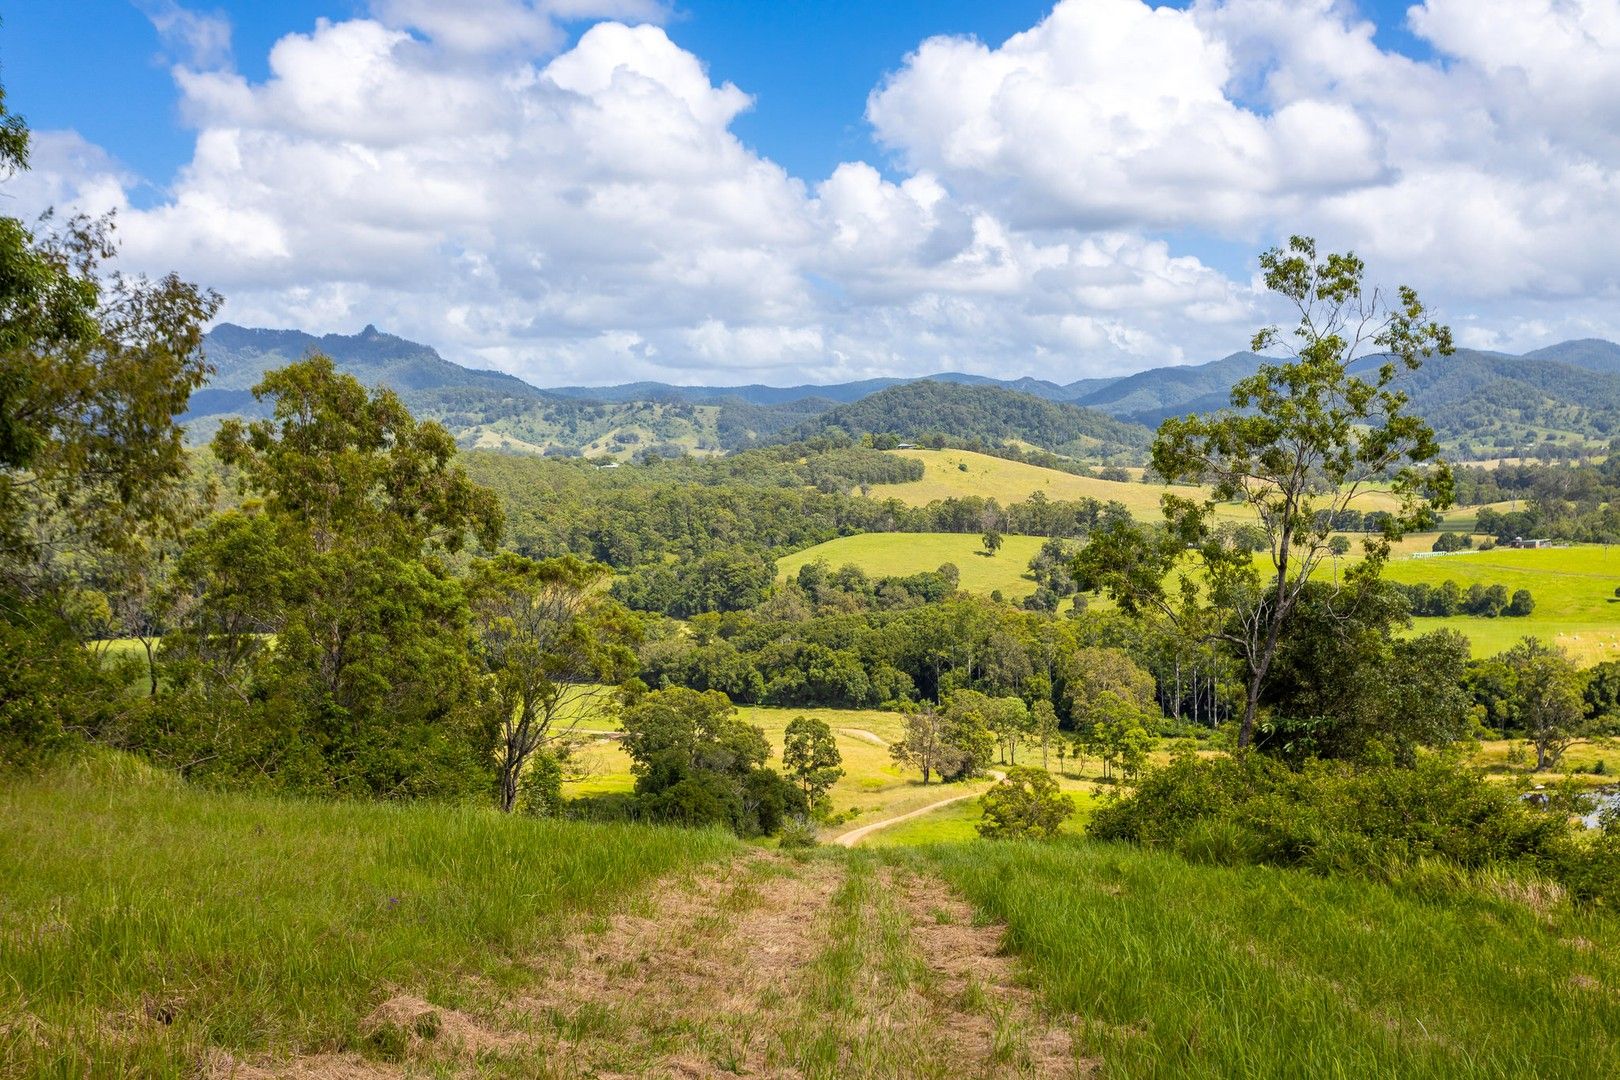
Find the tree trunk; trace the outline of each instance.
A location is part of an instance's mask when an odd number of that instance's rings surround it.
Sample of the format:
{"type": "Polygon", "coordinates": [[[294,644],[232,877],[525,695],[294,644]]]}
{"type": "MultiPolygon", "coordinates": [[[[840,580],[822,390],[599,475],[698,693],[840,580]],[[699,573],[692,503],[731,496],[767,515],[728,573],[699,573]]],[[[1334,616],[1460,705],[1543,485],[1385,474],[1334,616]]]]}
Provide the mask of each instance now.
{"type": "Polygon", "coordinates": [[[155,664],[153,645],[151,639],[142,636],[141,642],[145,651],[148,665],[149,674],[150,696],[155,698],[158,693],[159,685],[158,674],[155,664]]]}
{"type": "Polygon", "coordinates": [[[1237,741],[1237,748],[1241,750],[1249,748],[1252,740],[1258,701],[1263,673],[1251,674],[1246,698],[1245,709],[1237,741]]]}
{"type": "Polygon", "coordinates": [[[517,795],[519,762],[514,761],[509,754],[502,762],[501,777],[501,808],[503,812],[510,813],[514,810],[517,795]]]}

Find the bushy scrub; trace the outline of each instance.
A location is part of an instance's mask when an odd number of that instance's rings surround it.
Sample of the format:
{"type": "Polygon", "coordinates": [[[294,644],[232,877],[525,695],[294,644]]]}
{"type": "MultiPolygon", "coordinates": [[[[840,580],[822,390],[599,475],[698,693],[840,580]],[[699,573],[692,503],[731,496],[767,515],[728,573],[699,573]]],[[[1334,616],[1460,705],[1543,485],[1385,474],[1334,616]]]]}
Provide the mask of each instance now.
{"type": "Polygon", "coordinates": [[[1445,755],[1423,755],[1411,766],[1310,761],[1297,770],[1261,755],[1204,759],[1183,753],[1166,766],[1146,773],[1134,791],[1098,809],[1087,829],[1092,836],[1174,849],[1191,858],[1225,864],[1257,863],[1393,879],[1438,861],[1464,871],[1503,868],[1552,877],[1565,885],[1576,898],[1608,906],[1620,901],[1620,843],[1606,835],[1593,839],[1575,833],[1565,817],[1528,807],[1514,792],[1445,755]]]}
{"type": "Polygon", "coordinates": [[[636,776],[634,812],[649,820],[694,827],[720,825],[744,836],[775,834],[789,818],[808,815],[809,803],[801,789],[764,764],[772,750],[762,730],[739,719],[730,700],[722,693],[675,688],[648,693],[624,711],[625,748],[632,759],[636,776]]]}
{"type": "Polygon", "coordinates": [[[1075,808],[1071,799],[1060,791],[1056,782],[1044,769],[1016,766],[1008,771],[1006,778],[984,794],[979,800],[984,812],[984,820],[977,827],[979,834],[987,838],[1042,839],[1057,835],[1065,821],[1074,814],[1075,808]]]}

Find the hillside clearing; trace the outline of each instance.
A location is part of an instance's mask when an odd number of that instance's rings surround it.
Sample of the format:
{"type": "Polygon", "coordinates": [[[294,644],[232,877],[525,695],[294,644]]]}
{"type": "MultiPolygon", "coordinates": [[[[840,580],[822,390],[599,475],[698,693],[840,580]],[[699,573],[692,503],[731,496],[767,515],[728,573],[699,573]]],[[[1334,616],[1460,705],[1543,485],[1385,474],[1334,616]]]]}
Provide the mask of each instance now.
{"type": "Polygon", "coordinates": [[[1007,534],[996,556],[985,555],[979,535],[958,533],[867,533],[837,538],[780,558],[777,563],[779,579],[790,579],[802,566],[822,558],[834,569],[851,563],[872,577],[906,575],[935,570],[947,562],[957,566],[961,590],[986,596],[997,590],[1014,600],[1030,595],[1037,588],[1033,579],[1026,576],[1029,564],[1047,538],[1007,534]]]}
{"type": "MultiPolygon", "coordinates": [[[[926,473],[921,480],[902,484],[872,485],[869,493],[874,499],[895,498],[908,505],[925,506],[932,501],[973,496],[996,499],[1002,506],[1025,500],[1039,491],[1053,501],[1072,501],[1089,498],[1103,502],[1118,501],[1139,517],[1159,517],[1161,496],[1168,491],[1188,497],[1202,497],[1204,488],[1114,481],[1085,477],[969,450],[891,450],[896,455],[923,462],[926,473]]],[[[1356,509],[1367,511],[1394,508],[1395,500],[1385,491],[1373,490],[1362,494],[1353,504],[1356,509]]],[[[1254,516],[1243,506],[1225,503],[1217,508],[1217,516],[1244,519],[1254,516]]],[[[1142,470],[1129,470],[1139,481],[1142,470]]]]}
{"type": "Polygon", "coordinates": [[[1470,584],[1503,585],[1510,592],[1528,588],[1536,604],[1531,616],[1488,618],[1464,616],[1414,619],[1418,633],[1445,627],[1468,636],[1475,656],[1491,656],[1506,650],[1521,638],[1532,634],[1563,648],[1583,666],[1620,657],[1620,601],[1615,598],[1615,587],[1620,584],[1620,548],[1603,545],[1575,545],[1542,549],[1491,549],[1435,557],[1391,559],[1384,575],[1395,582],[1437,584],[1454,579],[1465,591],[1470,584]]]}

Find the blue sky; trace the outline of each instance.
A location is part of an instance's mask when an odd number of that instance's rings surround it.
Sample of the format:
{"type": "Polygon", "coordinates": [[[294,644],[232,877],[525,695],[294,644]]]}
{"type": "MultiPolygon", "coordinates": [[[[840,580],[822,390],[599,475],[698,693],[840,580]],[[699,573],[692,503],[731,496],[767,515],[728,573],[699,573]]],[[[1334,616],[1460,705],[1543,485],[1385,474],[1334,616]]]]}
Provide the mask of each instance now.
{"type": "MultiPolygon", "coordinates": [[[[824,178],[840,161],[862,159],[885,163],[863,118],[867,95],[924,38],[938,34],[971,35],[995,44],[1037,22],[1052,6],[1048,0],[762,0],[683,0],[667,26],[673,40],[706,60],[715,79],[733,82],[755,97],[755,106],[733,125],[744,140],[804,179],[824,178]]],[[[14,105],[40,128],[74,128],[156,184],[163,184],[190,156],[192,137],[181,118],[167,54],[152,23],[134,0],[11,0],[0,23],[0,71],[14,105]]],[[[235,66],[251,79],[263,79],[271,46],[286,33],[308,31],[320,17],[339,21],[365,12],[358,0],[237,0],[193,5],[199,10],[223,12],[231,21],[235,66]]],[[[1427,55],[1423,44],[1403,29],[1406,2],[1370,0],[1357,6],[1379,25],[1380,41],[1413,55],[1427,55]]],[[[568,27],[575,38],[585,25],[575,22],[568,27]]]]}
{"type": "Polygon", "coordinates": [[[1205,0],[1168,4],[1137,0],[862,2],[845,0],[353,0],[193,3],[170,0],[12,0],[0,25],[0,69],[9,102],[39,133],[34,170],[7,191],[21,206],[118,210],[127,259],[138,270],[175,269],[221,288],[232,320],[340,331],[373,322],[439,345],[450,356],[561,382],[640,377],[799,380],[956,368],[1068,378],[1223,356],[1275,312],[1251,281],[1256,251],[1299,230],[1366,255],[1376,275],[1418,284],[1474,346],[1521,350],[1569,337],[1620,334],[1620,266],[1610,244],[1620,213],[1620,0],[1205,0]]]}

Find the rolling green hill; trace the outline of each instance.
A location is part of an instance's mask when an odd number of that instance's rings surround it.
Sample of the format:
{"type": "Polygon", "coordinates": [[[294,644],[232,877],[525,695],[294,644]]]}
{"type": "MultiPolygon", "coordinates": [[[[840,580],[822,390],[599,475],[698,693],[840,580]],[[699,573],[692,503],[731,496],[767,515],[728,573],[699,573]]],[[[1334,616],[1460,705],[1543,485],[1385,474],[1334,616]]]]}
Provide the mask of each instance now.
{"type": "Polygon", "coordinates": [[[783,434],[786,439],[804,439],[834,427],[852,435],[892,434],[908,440],[940,435],[954,440],[1021,441],[1052,452],[1079,459],[1140,461],[1151,437],[1148,429],[1111,418],[1103,413],[993,386],[971,386],[925,381],[885,389],[854,403],[838,406],[783,434]]]}

